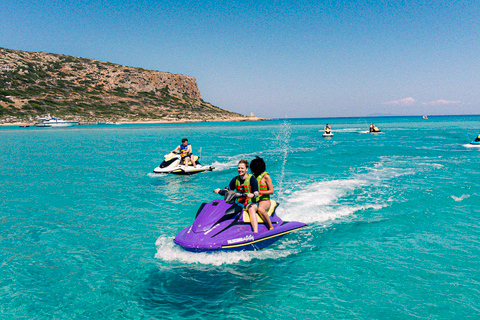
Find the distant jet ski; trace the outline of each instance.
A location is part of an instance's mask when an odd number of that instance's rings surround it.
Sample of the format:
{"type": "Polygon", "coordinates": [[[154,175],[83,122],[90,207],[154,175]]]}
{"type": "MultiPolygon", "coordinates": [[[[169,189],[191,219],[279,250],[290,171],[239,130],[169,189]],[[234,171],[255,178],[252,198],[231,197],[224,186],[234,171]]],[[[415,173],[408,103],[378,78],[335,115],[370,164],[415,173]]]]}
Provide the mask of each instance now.
{"type": "Polygon", "coordinates": [[[471,142],[470,144],[475,145],[480,145],[480,135],[478,135],[476,139],[471,142]]]}
{"type": "Polygon", "coordinates": [[[225,200],[221,199],[215,200],[209,203],[203,203],[198,210],[196,217],[192,225],[181,230],[175,237],[174,242],[188,251],[199,252],[229,251],[257,250],[268,246],[275,242],[286,234],[297,230],[306,226],[306,224],[301,222],[287,222],[283,221],[276,215],[275,210],[278,205],[275,201],[271,200],[271,205],[268,212],[274,229],[269,230],[257,212],[258,228],[259,232],[254,233],[250,224],[250,216],[246,209],[239,205],[234,203],[236,198],[245,197],[246,194],[233,191],[222,190],[218,193],[224,196],[225,200]]]}
{"type": "Polygon", "coordinates": [[[373,126],[373,128],[370,128],[369,133],[379,133],[383,132],[376,126],[373,126]]]}
{"type": "Polygon", "coordinates": [[[334,135],[330,129],[326,129],[322,135],[322,137],[333,137],[334,135]]]}
{"type": "Polygon", "coordinates": [[[211,171],[215,168],[209,165],[203,166],[198,161],[199,157],[194,155],[196,166],[195,168],[190,160],[189,164],[186,168],[182,161],[182,159],[179,153],[170,152],[170,153],[164,156],[164,161],[157,167],[152,171],[155,173],[169,173],[183,175],[188,175],[197,173],[205,171],[211,171]]]}

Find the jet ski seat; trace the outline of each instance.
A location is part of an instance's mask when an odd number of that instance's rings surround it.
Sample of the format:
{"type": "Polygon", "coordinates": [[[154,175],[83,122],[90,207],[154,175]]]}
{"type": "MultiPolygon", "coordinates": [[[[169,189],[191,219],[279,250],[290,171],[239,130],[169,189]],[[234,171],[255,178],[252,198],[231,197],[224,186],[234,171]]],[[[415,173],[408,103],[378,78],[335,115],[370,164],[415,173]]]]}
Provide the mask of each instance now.
{"type": "MultiPolygon", "coordinates": [[[[195,155],[193,155],[193,157],[196,163],[198,161],[199,157],[195,155]]],[[[193,166],[193,164],[191,160],[190,160],[188,164],[193,166]]]]}
{"type": "MultiPolygon", "coordinates": [[[[167,162],[172,160],[175,159],[178,154],[176,153],[171,153],[164,156],[164,161],[167,162]]],[[[199,158],[199,156],[193,155],[195,162],[197,162],[199,158]]],[[[190,159],[189,164],[189,165],[193,165],[192,161],[190,159]]],[[[183,162],[182,163],[183,165],[183,162]]]]}
{"type": "MultiPolygon", "coordinates": [[[[196,163],[197,162],[198,162],[199,157],[195,155],[193,157],[196,163]]],[[[193,164],[191,160],[189,160],[188,165],[193,166],[193,164]]],[[[183,162],[185,161],[181,161],[180,164],[183,165],[183,162]]]]}
{"type": "MultiPolygon", "coordinates": [[[[271,203],[270,207],[267,212],[267,213],[269,217],[272,216],[275,211],[275,210],[278,205],[275,201],[271,200],[270,199],[271,203]]],[[[250,223],[250,216],[247,209],[244,209],[243,214],[243,221],[246,223],[250,223]]],[[[265,223],[259,213],[257,211],[257,220],[259,224],[263,224],[265,223]]]]}

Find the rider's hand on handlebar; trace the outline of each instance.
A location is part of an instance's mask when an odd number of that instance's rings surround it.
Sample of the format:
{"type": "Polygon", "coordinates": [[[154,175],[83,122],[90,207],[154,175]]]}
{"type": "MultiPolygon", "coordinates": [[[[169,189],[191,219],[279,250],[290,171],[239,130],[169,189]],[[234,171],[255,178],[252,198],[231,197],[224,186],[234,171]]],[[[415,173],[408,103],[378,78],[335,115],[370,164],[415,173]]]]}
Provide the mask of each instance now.
{"type": "Polygon", "coordinates": [[[247,196],[249,198],[257,197],[259,196],[259,192],[257,191],[253,193],[248,193],[247,196]]]}

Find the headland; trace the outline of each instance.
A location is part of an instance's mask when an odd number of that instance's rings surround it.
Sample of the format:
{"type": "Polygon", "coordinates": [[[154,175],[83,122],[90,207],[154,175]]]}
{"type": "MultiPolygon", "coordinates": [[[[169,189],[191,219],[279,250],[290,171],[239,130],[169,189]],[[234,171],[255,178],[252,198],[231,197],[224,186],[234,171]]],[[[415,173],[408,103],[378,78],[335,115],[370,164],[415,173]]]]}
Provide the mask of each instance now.
{"type": "Polygon", "coordinates": [[[126,66],[90,59],[50,53],[22,51],[0,48],[0,125],[31,125],[37,118],[52,115],[63,119],[77,121],[81,124],[96,124],[100,122],[114,122],[119,124],[134,123],[171,123],[237,121],[254,121],[269,120],[251,115],[247,116],[215,106],[203,100],[195,78],[190,76],[126,66]]]}

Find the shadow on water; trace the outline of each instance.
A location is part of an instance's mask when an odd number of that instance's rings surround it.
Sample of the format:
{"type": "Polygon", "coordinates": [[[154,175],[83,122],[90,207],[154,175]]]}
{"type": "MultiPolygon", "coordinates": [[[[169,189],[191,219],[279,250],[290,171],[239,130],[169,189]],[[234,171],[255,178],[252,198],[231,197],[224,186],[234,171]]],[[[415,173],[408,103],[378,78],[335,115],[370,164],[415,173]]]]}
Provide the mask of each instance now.
{"type": "Polygon", "coordinates": [[[216,316],[243,319],[242,314],[236,315],[235,311],[240,309],[243,301],[247,303],[256,298],[263,290],[258,287],[268,286],[272,279],[269,275],[258,271],[271,269],[271,264],[264,261],[262,267],[257,263],[247,266],[243,265],[227,266],[181,265],[174,266],[170,265],[162,265],[151,271],[136,293],[140,304],[147,313],[157,318],[186,319],[210,318],[216,316]]]}

